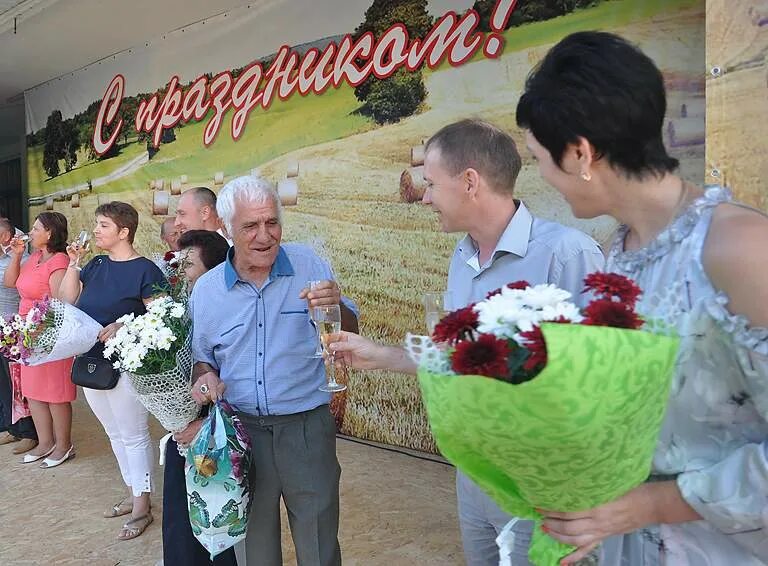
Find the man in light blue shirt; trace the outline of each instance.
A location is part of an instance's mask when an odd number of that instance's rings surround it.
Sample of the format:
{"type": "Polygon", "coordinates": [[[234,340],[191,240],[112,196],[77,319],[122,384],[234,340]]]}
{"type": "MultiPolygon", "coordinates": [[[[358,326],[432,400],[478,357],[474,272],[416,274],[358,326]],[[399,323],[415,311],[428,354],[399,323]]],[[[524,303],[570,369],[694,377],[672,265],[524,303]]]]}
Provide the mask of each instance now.
{"type": "Polygon", "coordinates": [[[307,247],[295,244],[281,244],[282,222],[280,200],[272,184],[262,179],[248,176],[235,179],[222,188],[217,201],[217,211],[234,242],[225,262],[197,279],[190,301],[193,318],[193,354],[195,359],[193,395],[200,403],[213,400],[224,394],[236,408],[252,440],[251,496],[252,506],[245,546],[248,563],[270,566],[281,566],[280,498],[286,505],[299,566],[334,566],[342,563],[338,541],[340,468],[335,453],[335,424],[329,410],[330,395],[319,390],[326,380],[322,358],[312,358],[318,338],[309,316],[309,307],[341,304],[342,328],[356,330],[358,321],[354,305],[342,298],[329,264],[307,247]],[[306,288],[309,280],[322,280],[311,292],[306,288]]]}
{"type": "MultiPolygon", "coordinates": [[[[512,137],[495,126],[478,120],[465,120],[443,127],[428,141],[425,151],[424,176],[427,186],[423,202],[432,206],[445,232],[468,232],[455,249],[449,268],[447,289],[451,297],[450,309],[455,310],[485,298],[489,292],[516,280],[526,280],[532,285],[550,283],[571,292],[574,300],[580,302],[585,275],[603,269],[604,257],[596,242],[578,230],[533,217],[522,202],[513,198],[514,187],[521,167],[521,159],[512,137]]],[[[501,530],[512,518],[506,514],[466,476],[459,472],[457,476],[457,495],[464,553],[468,566],[496,566],[499,562],[499,552],[495,540],[501,530]]],[[[379,345],[353,334],[342,333],[341,341],[331,345],[332,349],[343,353],[346,361],[357,369],[388,369],[415,374],[417,368],[402,348],[379,345]]],[[[518,521],[515,526],[516,539],[511,561],[514,566],[528,566],[527,554],[533,523],[529,521],[518,521]]]]}

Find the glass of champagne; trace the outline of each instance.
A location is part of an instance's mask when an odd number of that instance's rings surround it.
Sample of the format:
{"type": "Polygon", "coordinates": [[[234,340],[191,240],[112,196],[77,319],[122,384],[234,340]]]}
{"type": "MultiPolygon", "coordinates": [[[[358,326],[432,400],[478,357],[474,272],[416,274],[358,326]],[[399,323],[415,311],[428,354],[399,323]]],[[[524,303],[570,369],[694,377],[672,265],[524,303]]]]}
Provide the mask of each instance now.
{"type": "Polygon", "coordinates": [[[450,292],[426,292],[423,297],[423,302],[425,310],[425,321],[428,332],[431,337],[433,333],[438,322],[450,311],[450,292]]]}
{"type": "Polygon", "coordinates": [[[346,385],[337,383],[335,377],[335,354],[327,348],[341,330],[341,311],[339,305],[327,305],[315,308],[315,320],[320,330],[320,334],[322,345],[328,357],[327,369],[328,379],[328,383],[318,388],[322,391],[327,392],[339,392],[347,389],[346,385]]]}
{"type": "Polygon", "coordinates": [[[89,243],[91,238],[90,232],[85,230],[80,232],[76,241],[80,249],[87,251],[89,247],[89,243]]]}
{"type": "MultiPolygon", "coordinates": [[[[310,321],[314,328],[316,333],[315,352],[307,357],[314,358],[319,358],[323,357],[323,352],[321,342],[320,330],[315,315],[315,309],[310,306],[308,306],[310,321]]],[[[320,280],[308,280],[306,286],[310,291],[315,289],[321,282],[320,280]]]]}

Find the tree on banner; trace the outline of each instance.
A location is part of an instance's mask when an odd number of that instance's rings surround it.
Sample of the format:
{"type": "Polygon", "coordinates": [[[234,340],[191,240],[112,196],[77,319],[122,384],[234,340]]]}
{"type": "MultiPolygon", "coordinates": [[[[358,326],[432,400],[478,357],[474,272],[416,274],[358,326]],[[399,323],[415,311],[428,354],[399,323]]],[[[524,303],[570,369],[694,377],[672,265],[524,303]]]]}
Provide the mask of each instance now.
{"type": "MultiPolygon", "coordinates": [[[[359,109],[362,114],[371,116],[377,123],[395,122],[416,112],[420,104],[426,99],[427,93],[421,70],[411,71],[400,69],[392,77],[381,79],[371,76],[355,88],[355,96],[364,105],[359,109]]],[[[365,19],[355,31],[356,39],[368,31],[378,37],[395,24],[404,25],[411,39],[423,39],[430,30],[434,21],[427,11],[427,0],[374,0],[373,4],[366,10],[365,19]]]]}

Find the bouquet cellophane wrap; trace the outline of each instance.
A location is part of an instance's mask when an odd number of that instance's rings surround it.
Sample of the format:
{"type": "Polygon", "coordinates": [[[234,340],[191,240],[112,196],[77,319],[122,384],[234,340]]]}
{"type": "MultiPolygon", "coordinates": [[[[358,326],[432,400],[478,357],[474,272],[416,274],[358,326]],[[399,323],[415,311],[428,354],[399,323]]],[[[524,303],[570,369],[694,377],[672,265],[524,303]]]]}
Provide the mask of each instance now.
{"type": "Polygon", "coordinates": [[[54,324],[46,328],[35,338],[31,354],[26,363],[31,366],[70,358],[87,352],[96,344],[99,334],[103,328],[100,324],[84,312],[70,304],[51,298],[49,308],[54,313],[54,324]]]}
{"type": "MultiPolygon", "coordinates": [[[[548,364],[533,380],[517,385],[486,377],[445,375],[420,371],[419,380],[432,431],[442,454],[475,482],[507,513],[519,518],[540,519],[534,508],[569,512],[589,509],[615,499],[647,479],[665,410],[678,346],[677,338],[634,330],[570,324],[543,324],[542,328],[548,351],[548,364]]],[[[574,549],[543,534],[537,521],[529,556],[536,566],[554,566],[574,549]]]]}
{"type": "Polygon", "coordinates": [[[251,503],[250,498],[249,475],[251,452],[250,438],[233,409],[226,401],[220,400],[214,404],[186,453],[185,474],[190,523],[194,535],[210,554],[211,559],[245,538],[251,503]]]}

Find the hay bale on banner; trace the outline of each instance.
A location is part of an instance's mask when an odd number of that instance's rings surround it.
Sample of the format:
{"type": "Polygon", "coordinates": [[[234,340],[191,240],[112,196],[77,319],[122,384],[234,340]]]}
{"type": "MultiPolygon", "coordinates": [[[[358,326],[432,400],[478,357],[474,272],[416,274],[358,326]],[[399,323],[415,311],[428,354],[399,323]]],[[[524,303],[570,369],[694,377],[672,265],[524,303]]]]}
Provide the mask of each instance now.
{"type": "Polygon", "coordinates": [[[293,161],[288,163],[286,174],[286,178],[293,178],[299,176],[299,161],[293,161]]]}
{"type": "Polygon", "coordinates": [[[97,204],[98,206],[112,202],[112,197],[108,194],[98,194],[97,197],[97,204]]]}
{"type": "Polygon", "coordinates": [[[705,144],[705,127],[704,120],[699,118],[682,118],[678,119],[670,120],[667,127],[667,133],[670,147],[675,148],[688,147],[705,144]]]}
{"type": "Polygon", "coordinates": [[[225,184],[224,183],[224,176],[225,178],[224,172],[216,172],[213,177],[214,183],[214,184],[219,185],[225,184]]]}
{"type": "Polygon", "coordinates": [[[685,100],[681,105],[680,110],[680,118],[704,117],[706,114],[706,101],[704,97],[698,97],[685,100]]]}
{"type": "Polygon", "coordinates": [[[156,188],[156,180],[153,179],[148,182],[149,191],[150,190],[155,190],[156,188]]]}
{"type": "Polygon", "coordinates": [[[183,185],[187,183],[188,183],[188,176],[186,175],[181,175],[179,181],[180,179],[181,184],[183,185]]]}
{"type": "Polygon", "coordinates": [[[401,200],[406,203],[413,203],[421,201],[425,192],[426,188],[424,177],[424,169],[422,165],[416,167],[412,167],[403,171],[400,178],[400,192],[401,200]]]}
{"type": "Polygon", "coordinates": [[[74,208],[79,208],[80,206],[80,193],[76,193],[72,195],[71,200],[71,207],[74,208]]]}
{"type": "Polygon", "coordinates": [[[165,184],[165,180],[163,179],[157,179],[155,182],[155,189],[158,190],[164,190],[165,184]]]}
{"type": "Polygon", "coordinates": [[[152,215],[158,215],[167,216],[169,209],[170,193],[166,191],[157,191],[153,194],[152,211],[152,215]]]}
{"type": "Polygon", "coordinates": [[[47,197],[45,201],[45,206],[47,211],[52,211],[54,207],[54,198],[52,197],[47,197]]]}
{"type": "Polygon", "coordinates": [[[294,177],[289,179],[284,179],[279,181],[277,185],[277,191],[283,206],[292,206],[297,204],[298,194],[298,182],[294,177]]]}
{"type": "Polygon", "coordinates": [[[180,180],[172,180],[171,183],[171,195],[181,195],[182,183],[180,180]]]}
{"type": "Polygon", "coordinates": [[[262,177],[262,173],[261,168],[257,167],[256,168],[252,168],[250,171],[250,175],[254,177],[262,177]]]}
{"type": "Polygon", "coordinates": [[[425,155],[424,145],[412,147],[410,151],[410,162],[412,167],[424,165],[424,153],[425,155]]]}

